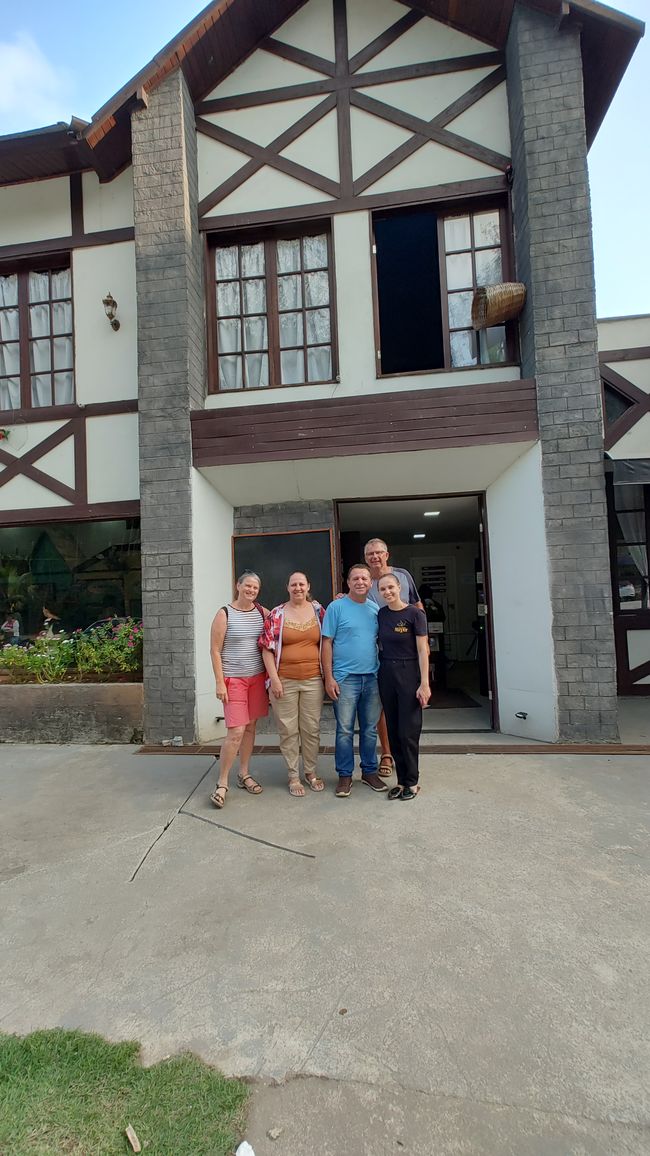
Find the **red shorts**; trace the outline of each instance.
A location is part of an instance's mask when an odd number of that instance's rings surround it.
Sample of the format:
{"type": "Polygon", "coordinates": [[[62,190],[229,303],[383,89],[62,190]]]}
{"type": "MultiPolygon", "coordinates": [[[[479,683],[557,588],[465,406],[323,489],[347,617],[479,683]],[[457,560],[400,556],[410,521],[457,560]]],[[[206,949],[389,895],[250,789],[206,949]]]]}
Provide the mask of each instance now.
{"type": "Polygon", "coordinates": [[[253,676],[241,678],[237,677],[225,677],[225,682],[228,694],[228,702],[224,704],[224,720],[227,728],[244,726],[253,721],[267,716],[269,708],[269,701],[265,685],[266,677],[265,672],[253,676]]]}

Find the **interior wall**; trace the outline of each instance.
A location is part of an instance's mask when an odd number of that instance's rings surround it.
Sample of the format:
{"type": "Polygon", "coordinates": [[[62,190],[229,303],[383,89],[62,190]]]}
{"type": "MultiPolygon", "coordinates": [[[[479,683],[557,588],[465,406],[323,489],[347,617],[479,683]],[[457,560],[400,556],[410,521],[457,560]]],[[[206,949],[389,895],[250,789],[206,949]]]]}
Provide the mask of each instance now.
{"type": "Polygon", "coordinates": [[[209,636],[211,623],[217,610],[232,598],[231,540],[233,531],[233,508],[197,470],[192,470],[192,510],[195,641],[196,732],[199,742],[210,742],[224,738],[223,707],[216,698],[214,676],[210,659],[209,636]]]}
{"type": "Polygon", "coordinates": [[[540,447],[536,444],[487,489],[487,518],[489,541],[494,640],[500,728],[503,733],[544,741],[558,741],[557,692],[552,637],[552,616],[542,488],[540,447]],[[526,713],[526,719],[516,718],[517,713],[526,713]]]}
{"type": "Polygon", "coordinates": [[[397,565],[408,569],[414,576],[418,585],[417,562],[425,559],[429,563],[450,558],[454,559],[455,589],[448,589],[448,602],[454,603],[453,620],[454,630],[452,635],[447,622],[447,652],[450,658],[459,661],[467,660],[466,651],[475,634],[471,623],[477,618],[475,562],[478,550],[478,543],[449,541],[445,543],[432,543],[426,544],[417,542],[391,546],[391,560],[397,565]]]}

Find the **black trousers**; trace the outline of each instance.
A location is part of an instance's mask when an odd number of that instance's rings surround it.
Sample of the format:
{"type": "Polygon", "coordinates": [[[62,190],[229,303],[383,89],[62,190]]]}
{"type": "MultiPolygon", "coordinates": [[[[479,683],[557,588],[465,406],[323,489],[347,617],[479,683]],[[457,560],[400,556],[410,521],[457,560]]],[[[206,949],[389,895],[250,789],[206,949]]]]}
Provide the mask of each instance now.
{"type": "Polygon", "coordinates": [[[418,659],[407,660],[380,661],[378,676],[379,690],[386,721],[390,746],[395,763],[398,785],[415,787],[419,779],[419,742],[422,726],[422,709],[416,697],[416,692],[421,680],[418,659]]]}

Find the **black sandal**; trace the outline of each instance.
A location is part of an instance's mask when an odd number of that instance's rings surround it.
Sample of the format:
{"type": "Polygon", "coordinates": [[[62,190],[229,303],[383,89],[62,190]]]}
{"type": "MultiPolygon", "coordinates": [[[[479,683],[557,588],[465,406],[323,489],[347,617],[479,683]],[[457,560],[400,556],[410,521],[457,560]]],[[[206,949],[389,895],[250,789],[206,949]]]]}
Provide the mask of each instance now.
{"type": "Polygon", "coordinates": [[[414,799],[420,791],[419,785],[415,785],[414,787],[406,786],[408,787],[403,788],[401,796],[402,800],[407,801],[414,799]]]}
{"type": "Polygon", "coordinates": [[[400,799],[402,796],[403,788],[401,785],[397,785],[389,790],[387,796],[388,800],[392,801],[400,799]]]}

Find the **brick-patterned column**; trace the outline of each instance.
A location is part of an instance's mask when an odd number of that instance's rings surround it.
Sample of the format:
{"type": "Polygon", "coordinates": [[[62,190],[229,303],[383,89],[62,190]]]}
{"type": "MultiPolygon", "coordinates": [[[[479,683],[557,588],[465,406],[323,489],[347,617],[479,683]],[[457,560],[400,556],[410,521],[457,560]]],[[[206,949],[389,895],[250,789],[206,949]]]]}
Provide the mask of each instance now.
{"type": "Polygon", "coordinates": [[[521,325],[522,373],[537,380],[543,482],[553,621],[553,637],[558,689],[559,739],[566,741],[616,741],[618,737],[615,663],[608,544],[591,222],[586,153],[580,31],[571,25],[559,28],[555,19],[516,4],[506,50],[514,174],[513,207],[518,278],[528,286],[528,298],[521,325]]]}
{"type": "Polygon", "coordinates": [[[165,79],[149,96],[148,108],[135,111],[132,120],[138,331],[139,403],[143,610],[145,626],[144,695],[144,741],[155,742],[180,734],[187,743],[195,738],[195,673],[191,502],[191,458],[190,410],[202,405],[204,392],[204,333],[201,246],[197,226],[197,175],[194,109],[180,69],[165,79]]]}

